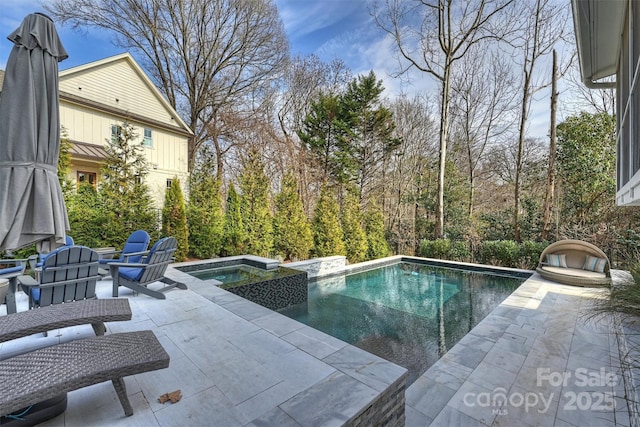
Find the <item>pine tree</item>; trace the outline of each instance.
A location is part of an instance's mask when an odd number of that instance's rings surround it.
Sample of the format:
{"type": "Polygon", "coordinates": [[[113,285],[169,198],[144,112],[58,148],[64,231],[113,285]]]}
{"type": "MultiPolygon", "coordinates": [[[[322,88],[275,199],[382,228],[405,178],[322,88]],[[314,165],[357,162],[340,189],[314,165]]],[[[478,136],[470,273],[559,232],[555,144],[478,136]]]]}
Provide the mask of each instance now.
{"type": "Polygon", "coordinates": [[[307,259],[310,251],[313,246],[313,236],[308,219],[305,214],[303,205],[298,194],[296,181],[293,174],[289,173],[282,178],[282,190],[275,198],[274,233],[274,246],[276,251],[283,256],[285,260],[307,259]]]}
{"type": "Polygon", "coordinates": [[[343,237],[343,231],[340,223],[339,214],[339,206],[334,196],[326,184],[322,188],[315,210],[312,225],[314,236],[314,254],[319,257],[338,255],[345,255],[346,253],[343,237]]]}
{"type": "Polygon", "coordinates": [[[190,178],[190,196],[187,208],[187,213],[189,232],[189,250],[195,257],[206,259],[219,255],[222,249],[224,226],[224,219],[219,184],[215,176],[210,174],[202,173],[195,171],[190,178]]]}
{"type": "Polygon", "coordinates": [[[245,231],[242,218],[240,197],[236,191],[234,185],[230,184],[227,196],[223,230],[223,243],[222,254],[226,256],[231,256],[243,254],[245,245],[245,231]]]}
{"type": "Polygon", "coordinates": [[[99,189],[99,193],[104,209],[104,223],[102,224],[104,239],[111,246],[121,248],[131,232],[140,229],[145,229],[151,235],[156,234],[158,218],[147,186],[143,180],[148,173],[148,167],[143,152],[142,140],[135,142],[137,136],[131,124],[124,122],[113,137],[107,140],[108,144],[105,149],[107,155],[101,168],[101,179],[99,189]]]}
{"type": "Polygon", "coordinates": [[[162,235],[175,237],[178,243],[177,249],[174,255],[177,262],[185,261],[189,252],[189,234],[187,226],[187,220],[183,195],[178,178],[174,177],[171,182],[171,186],[166,191],[164,205],[162,212],[162,235]]]}
{"type": "Polygon", "coordinates": [[[246,253],[261,256],[269,256],[273,246],[273,224],[269,204],[269,187],[270,183],[264,171],[264,164],[256,150],[251,150],[244,162],[243,169],[239,178],[241,193],[241,211],[246,240],[246,253]]]}
{"type": "Polygon", "coordinates": [[[365,228],[368,244],[367,259],[375,259],[385,257],[390,255],[391,251],[385,237],[384,217],[382,212],[375,202],[370,202],[367,207],[366,212],[364,216],[365,228]]]}
{"type": "Polygon", "coordinates": [[[343,204],[341,212],[341,222],[344,235],[344,240],[347,259],[352,263],[364,261],[367,255],[368,246],[367,237],[362,225],[362,215],[358,197],[353,191],[347,191],[343,200],[343,204]]]}

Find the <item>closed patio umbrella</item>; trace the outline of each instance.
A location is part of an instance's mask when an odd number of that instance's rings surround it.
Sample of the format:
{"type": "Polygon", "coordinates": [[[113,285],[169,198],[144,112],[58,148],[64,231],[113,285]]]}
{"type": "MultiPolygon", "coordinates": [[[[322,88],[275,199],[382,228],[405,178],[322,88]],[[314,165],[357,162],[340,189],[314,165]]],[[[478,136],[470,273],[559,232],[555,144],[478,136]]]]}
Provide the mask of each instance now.
{"type": "Polygon", "coordinates": [[[39,252],[48,252],[64,243],[69,224],[62,194],[57,175],[57,166],[60,144],[59,131],[58,62],[68,57],[51,19],[43,14],[34,13],[26,16],[20,26],[7,37],[14,45],[7,62],[2,90],[0,94],[0,250],[21,248],[37,241],[39,252]]]}

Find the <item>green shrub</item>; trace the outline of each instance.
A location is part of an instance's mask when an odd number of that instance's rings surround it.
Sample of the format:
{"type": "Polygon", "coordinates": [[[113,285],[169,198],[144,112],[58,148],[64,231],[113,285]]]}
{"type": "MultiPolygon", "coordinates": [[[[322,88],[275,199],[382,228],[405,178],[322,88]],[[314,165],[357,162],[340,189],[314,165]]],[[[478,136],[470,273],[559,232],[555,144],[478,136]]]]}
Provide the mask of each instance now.
{"type": "Polygon", "coordinates": [[[521,243],[520,252],[520,256],[519,265],[516,267],[527,269],[535,269],[539,261],[540,256],[543,250],[548,246],[549,242],[525,241],[521,243]]]}
{"type": "Polygon", "coordinates": [[[463,241],[452,241],[448,239],[437,239],[435,240],[422,240],[420,248],[419,255],[424,257],[460,261],[466,262],[470,260],[471,253],[467,242],[463,241]]]}
{"type": "Polygon", "coordinates": [[[518,262],[520,257],[520,246],[516,241],[510,240],[498,240],[496,241],[485,241],[480,244],[476,256],[479,263],[484,264],[495,265],[507,267],[513,267],[518,266],[518,262]]]}

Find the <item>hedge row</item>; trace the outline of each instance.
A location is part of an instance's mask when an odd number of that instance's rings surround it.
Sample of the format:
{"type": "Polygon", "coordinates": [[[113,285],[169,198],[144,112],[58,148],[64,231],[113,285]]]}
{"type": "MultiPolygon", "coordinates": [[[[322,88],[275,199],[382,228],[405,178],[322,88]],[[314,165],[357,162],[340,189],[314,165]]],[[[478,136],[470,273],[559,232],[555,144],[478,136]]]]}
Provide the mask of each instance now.
{"type": "Polygon", "coordinates": [[[443,259],[464,262],[472,262],[484,264],[526,269],[534,269],[538,263],[540,255],[550,242],[542,242],[526,241],[519,243],[513,240],[485,241],[476,243],[468,241],[454,241],[447,239],[438,239],[434,240],[422,240],[418,255],[423,257],[443,259]]]}

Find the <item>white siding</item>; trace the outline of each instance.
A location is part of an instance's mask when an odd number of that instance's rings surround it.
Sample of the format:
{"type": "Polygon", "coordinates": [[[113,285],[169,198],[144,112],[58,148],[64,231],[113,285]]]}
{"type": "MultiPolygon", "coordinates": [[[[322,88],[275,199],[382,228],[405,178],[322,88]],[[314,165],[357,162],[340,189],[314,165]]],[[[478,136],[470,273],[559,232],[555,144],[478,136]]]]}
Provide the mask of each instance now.
{"type": "Polygon", "coordinates": [[[60,91],[84,98],[127,112],[135,113],[172,126],[178,126],[170,111],[168,111],[153,91],[125,57],[116,61],[103,64],[71,73],[60,78],[60,91]]]}

